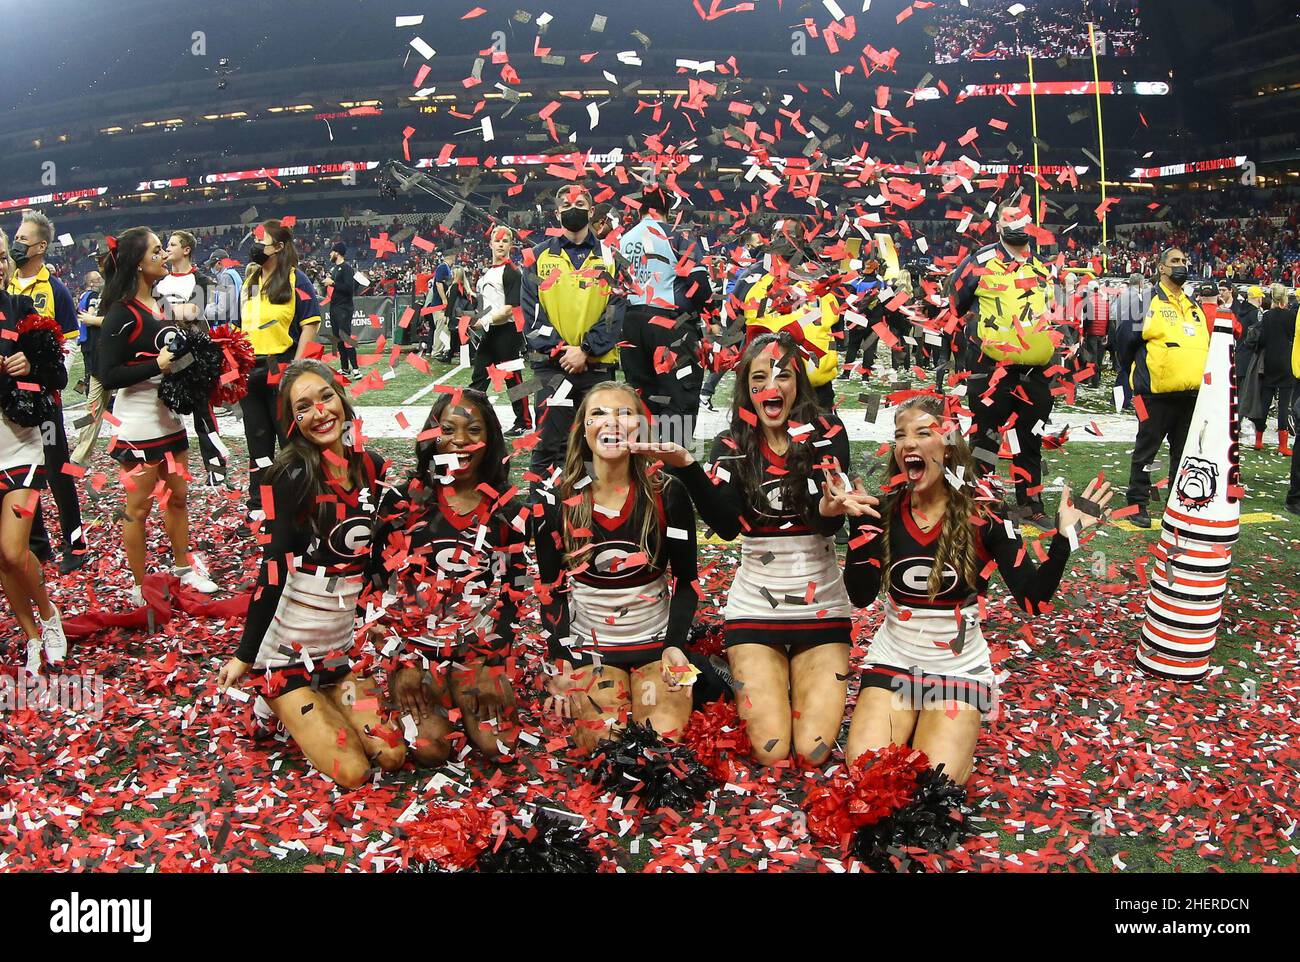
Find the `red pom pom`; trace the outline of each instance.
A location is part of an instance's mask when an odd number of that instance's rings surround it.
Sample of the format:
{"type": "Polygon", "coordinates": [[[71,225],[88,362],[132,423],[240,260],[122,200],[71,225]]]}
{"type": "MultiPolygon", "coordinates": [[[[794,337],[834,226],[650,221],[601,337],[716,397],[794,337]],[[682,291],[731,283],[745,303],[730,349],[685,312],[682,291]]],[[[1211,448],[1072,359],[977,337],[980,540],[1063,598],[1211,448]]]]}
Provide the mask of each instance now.
{"type": "Polygon", "coordinates": [[[55,319],[35,313],[31,313],[20,319],[16,326],[16,332],[20,335],[31,332],[40,331],[46,331],[55,335],[61,343],[63,338],[63,332],[55,319]]]}
{"type": "Polygon", "coordinates": [[[229,325],[221,325],[209,332],[213,343],[221,348],[224,357],[223,372],[210,400],[217,405],[232,405],[239,402],[246,394],[248,389],[248,375],[255,365],[256,357],[250,341],[242,331],[229,325]],[[229,372],[236,372],[236,377],[229,377],[229,372]]]}
{"type": "Polygon", "coordinates": [[[814,786],[809,792],[803,805],[811,834],[824,844],[835,845],[847,853],[858,828],[876,823],[899,810],[914,798],[919,778],[929,765],[926,754],[906,746],[892,745],[877,752],[864,754],[847,770],[838,772],[826,782],[814,786]]]}
{"type": "Polygon", "coordinates": [[[751,755],[751,746],[744,721],[740,719],[734,702],[721,699],[705,706],[691,715],[682,737],[683,742],[693,751],[699,763],[721,782],[737,781],[741,763],[751,755]]]}
{"type": "Polygon", "coordinates": [[[458,808],[439,806],[431,808],[427,814],[407,831],[408,840],[407,851],[410,858],[423,862],[432,861],[444,869],[466,869],[474,865],[480,854],[495,841],[493,833],[495,816],[492,810],[479,809],[468,799],[458,808]]]}

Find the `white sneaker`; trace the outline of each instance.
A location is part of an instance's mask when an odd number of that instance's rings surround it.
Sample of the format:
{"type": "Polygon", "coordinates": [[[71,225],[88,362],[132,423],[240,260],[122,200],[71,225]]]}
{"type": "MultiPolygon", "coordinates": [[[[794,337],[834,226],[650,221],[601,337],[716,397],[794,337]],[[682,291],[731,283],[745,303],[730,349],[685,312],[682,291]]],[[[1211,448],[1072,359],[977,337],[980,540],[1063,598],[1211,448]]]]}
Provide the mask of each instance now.
{"type": "Polygon", "coordinates": [[[60,665],[65,660],[68,644],[66,636],[63,630],[59,613],[56,609],[52,618],[48,622],[38,616],[38,620],[42,630],[42,640],[47,663],[54,665],[60,665]]]}
{"type": "Polygon", "coordinates": [[[29,638],[27,644],[27,651],[26,672],[32,675],[39,675],[42,665],[42,639],[38,638],[29,638]]]}
{"type": "Polygon", "coordinates": [[[213,594],[219,590],[219,586],[211,580],[204,564],[199,557],[194,555],[190,566],[173,566],[173,574],[179,577],[182,585],[204,594],[213,594]]]}
{"type": "Polygon", "coordinates": [[[129,599],[134,607],[144,607],[146,603],[140,585],[136,585],[131,588],[129,599]]]}

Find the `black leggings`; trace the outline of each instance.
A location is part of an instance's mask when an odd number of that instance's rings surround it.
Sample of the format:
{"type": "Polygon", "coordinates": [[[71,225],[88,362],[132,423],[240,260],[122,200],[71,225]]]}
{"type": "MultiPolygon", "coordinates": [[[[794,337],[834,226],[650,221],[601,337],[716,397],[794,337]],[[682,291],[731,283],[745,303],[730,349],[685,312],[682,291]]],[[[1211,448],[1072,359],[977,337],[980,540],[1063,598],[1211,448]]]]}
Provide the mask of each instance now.
{"type": "MultiPolygon", "coordinates": [[[[85,550],[85,543],[76,480],[61,469],[69,462],[69,450],[61,404],[57,401],[54,406],[52,443],[44,448],[45,466],[48,485],[58,511],[64,551],[85,550]]],[[[48,555],[50,542],[38,500],[29,543],[38,556],[48,555]]],[[[42,427],[43,437],[51,437],[42,427]]]]}
{"type": "Polygon", "coordinates": [[[335,338],[341,366],[346,372],[357,369],[357,354],[352,331],[353,308],[351,303],[337,305],[331,304],[329,320],[335,338]]]}
{"type": "MultiPolygon", "coordinates": [[[[494,325],[485,333],[473,357],[470,388],[488,393],[492,382],[488,368],[523,358],[524,342],[522,336],[511,322],[506,324],[494,325]]],[[[514,427],[532,429],[532,421],[529,415],[527,396],[522,396],[511,402],[515,417],[514,427]]],[[[508,391],[523,384],[523,370],[504,371],[504,385],[508,391]]]]}
{"type": "Polygon", "coordinates": [[[285,367],[292,359],[291,352],[276,356],[258,356],[256,366],[249,376],[248,392],[240,402],[248,450],[249,468],[248,506],[250,511],[262,509],[262,494],[261,489],[263,473],[275,456],[277,440],[282,441],[278,434],[277,411],[278,381],[285,367]]]}

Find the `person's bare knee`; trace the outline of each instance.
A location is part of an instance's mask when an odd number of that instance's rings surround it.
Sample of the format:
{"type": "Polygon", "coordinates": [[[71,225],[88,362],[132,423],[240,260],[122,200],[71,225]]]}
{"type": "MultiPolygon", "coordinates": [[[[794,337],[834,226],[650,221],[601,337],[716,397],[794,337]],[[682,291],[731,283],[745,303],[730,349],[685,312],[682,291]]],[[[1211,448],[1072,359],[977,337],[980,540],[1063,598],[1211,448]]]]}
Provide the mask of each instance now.
{"type": "Polygon", "coordinates": [[[361,787],[369,781],[373,770],[372,764],[360,750],[343,752],[336,758],[333,771],[325,773],[331,776],[336,783],[346,790],[354,790],[361,787]]]}
{"type": "Polygon", "coordinates": [[[835,746],[835,741],[833,736],[828,740],[825,733],[814,730],[812,726],[802,725],[797,718],[794,723],[794,749],[796,757],[802,761],[818,767],[824,766],[831,760],[835,746]]]}

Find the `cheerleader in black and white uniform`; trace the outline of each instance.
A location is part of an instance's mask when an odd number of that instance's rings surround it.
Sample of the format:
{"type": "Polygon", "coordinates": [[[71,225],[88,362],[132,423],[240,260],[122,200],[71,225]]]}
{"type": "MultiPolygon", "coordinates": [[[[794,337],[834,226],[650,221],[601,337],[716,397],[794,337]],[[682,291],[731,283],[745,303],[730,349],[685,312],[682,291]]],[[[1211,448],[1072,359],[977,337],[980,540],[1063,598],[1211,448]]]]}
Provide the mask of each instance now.
{"type": "Polygon", "coordinates": [[[823,480],[837,475],[849,464],[850,451],[844,425],[819,409],[798,344],[789,333],[761,335],[749,343],[738,365],[730,429],[714,440],[709,473],[686,450],[675,444],[648,444],[635,449],[657,454],[678,470],[702,518],[723,539],[742,537],[741,560],[728,593],[724,622],[728,660],[737,685],[737,710],[746,722],[756,761],[772,765],[789,757],[792,745],[798,757],[819,766],[829,760],[842,722],[846,700],[852,612],[833,537],[843,523],[842,511],[826,516],[833,505],[823,480]]]}
{"type": "Polygon", "coordinates": [[[912,398],[899,406],[884,504],[860,489],[848,495],[847,514],[879,515],[859,528],[850,542],[844,576],[854,605],[870,606],[884,583],[887,591],[885,618],[868,647],[861,692],[852,720],[846,752],[849,761],[890,744],[912,744],[960,785],[969,777],[982,716],[994,706],[994,676],[987,643],[981,629],[981,603],[988,590],[988,578],[996,567],[1017,602],[1030,614],[1038,614],[1056,590],[1080,534],[1098,524],[1112,495],[1110,483],[1094,479],[1077,503],[1066,487],[1045,562],[1036,567],[1013,525],[996,509],[997,501],[977,486],[973,457],[955,417],[946,412],[944,399],[929,395],[912,398]]]}
{"type": "Polygon", "coordinates": [[[163,376],[175,363],[178,329],[165,316],[154,296],[154,285],[168,273],[163,247],[157,235],[144,226],[107,239],[109,251],[99,262],[105,283],[98,309],[104,318],[100,344],[100,380],[107,392],[116,392],[112,415],[119,422],[108,453],[121,464],[126,500],[123,542],[134,582],[132,600],[137,606],[145,604],[142,589],[146,572],[146,521],[152,509],[160,480],[165,488],[164,525],[173,550],[173,571],[183,585],[208,594],[218,591],[200,561],[189,553],[188,482],[188,435],[180,417],[165,405],[158,392],[163,376]]]}
{"type": "Polygon", "coordinates": [[[499,421],[486,394],[470,389],[439,396],[416,443],[417,472],[382,501],[371,565],[381,584],[392,588],[383,598],[389,627],[400,635],[399,668],[390,675],[390,700],[410,717],[407,734],[414,759],[423,766],[439,765],[453,753],[450,708],[458,708],[466,737],[480,752],[495,760],[512,754],[518,735],[516,699],[511,680],[518,604],[530,589],[527,568],[527,512],[509,481],[506,446],[499,421]]]}
{"type": "Polygon", "coordinates": [[[350,442],[356,426],[353,409],[336,384],[334,372],[320,362],[304,360],[292,363],[281,380],[279,422],[286,444],[267,473],[274,503],[265,506],[269,532],[240,647],[219,673],[219,688],[225,690],[252,668],[259,673],[256,682],[270,708],[316,768],[348,790],[366,782],[374,764],[387,772],[403,765],[406,751],[399,732],[386,721],[379,688],[373,680],[353,673],[350,659],[358,604],[362,603],[376,511],[381,499],[385,467],[383,458],[350,442]]]}
{"type": "Polygon", "coordinates": [[[695,520],[690,498],[680,482],[658,469],[658,461],[634,449],[639,435],[648,434],[649,415],[633,388],[623,383],[609,382],[594,386],[580,404],[570,433],[563,472],[555,488],[538,489],[542,498],[534,532],[544,621],[555,672],[548,679],[548,710],[575,720],[575,742],[588,753],[631,719],[649,724],[667,740],[679,739],[691,712],[690,667],[683,649],[698,602],[695,520]]]}
{"type": "MultiPolygon", "coordinates": [[[[43,650],[47,662],[54,666],[63,662],[68,645],[59,616],[48,595],[39,563],[29,549],[29,539],[39,492],[46,484],[44,452],[40,425],[21,426],[0,411],[0,582],[15,618],[27,639],[26,668],[32,675],[40,671],[43,650]]],[[[7,237],[0,231],[0,335],[0,371],[15,381],[14,390],[27,390],[17,384],[33,385],[46,393],[64,389],[68,376],[64,364],[51,364],[47,372],[34,372],[30,361],[18,347],[18,325],[36,312],[30,297],[10,294],[4,289],[12,268],[7,237]]]]}

